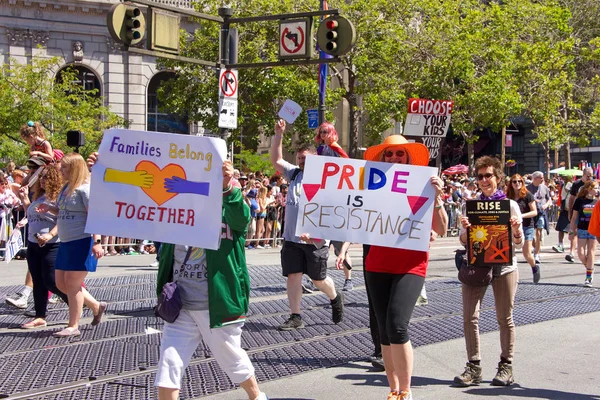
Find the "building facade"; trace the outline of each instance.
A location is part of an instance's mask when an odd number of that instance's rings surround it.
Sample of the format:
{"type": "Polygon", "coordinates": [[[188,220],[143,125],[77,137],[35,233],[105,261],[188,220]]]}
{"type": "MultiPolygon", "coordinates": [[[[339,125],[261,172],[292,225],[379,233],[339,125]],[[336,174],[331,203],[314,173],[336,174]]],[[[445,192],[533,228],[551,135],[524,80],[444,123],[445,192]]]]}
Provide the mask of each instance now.
{"type": "MultiPolygon", "coordinates": [[[[111,6],[120,0],[0,0],[0,62],[4,64],[16,62],[21,63],[30,63],[34,57],[57,57],[60,61],[54,77],[59,80],[61,70],[68,67],[76,68],[81,84],[88,89],[96,89],[113,112],[128,120],[130,129],[192,134],[198,134],[197,126],[180,117],[160,112],[156,92],[160,82],[174,76],[173,72],[158,70],[154,57],[136,55],[121,51],[121,44],[113,40],[107,29],[106,18],[111,6]]],[[[191,8],[191,0],[154,0],[155,2],[183,8],[191,8]]],[[[182,28],[193,31],[194,25],[182,17],[182,28]]]]}

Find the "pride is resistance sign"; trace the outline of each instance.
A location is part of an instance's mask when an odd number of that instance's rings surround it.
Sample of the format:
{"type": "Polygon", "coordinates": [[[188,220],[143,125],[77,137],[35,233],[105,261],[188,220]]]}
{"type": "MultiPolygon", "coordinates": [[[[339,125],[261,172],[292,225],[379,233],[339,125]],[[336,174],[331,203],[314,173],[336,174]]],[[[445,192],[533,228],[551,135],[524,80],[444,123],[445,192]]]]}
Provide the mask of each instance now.
{"type": "Polygon", "coordinates": [[[310,237],[424,251],[428,251],[435,194],[435,189],[431,186],[430,178],[438,174],[436,168],[320,156],[308,156],[306,160],[297,224],[296,235],[309,233],[310,237]]]}

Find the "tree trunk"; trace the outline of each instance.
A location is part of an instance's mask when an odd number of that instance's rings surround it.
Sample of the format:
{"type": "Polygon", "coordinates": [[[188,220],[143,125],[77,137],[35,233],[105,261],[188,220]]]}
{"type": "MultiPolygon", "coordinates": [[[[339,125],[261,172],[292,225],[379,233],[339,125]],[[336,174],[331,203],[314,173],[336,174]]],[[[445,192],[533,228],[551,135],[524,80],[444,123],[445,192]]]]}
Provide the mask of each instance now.
{"type": "Polygon", "coordinates": [[[474,149],[474,144],[470,143],[467,143],[468,157],[468,164],[470,168],[471,173],[475,174],[476,173],[475,168],[474,149]]]}
{"type": "Polygon", "coordinates": [[[506,169],[506,127],[502,127],[501,136],[501,161],[502,167],[506,169]]]}
{"type": "Polygon", "coordinates": [[[565,151],[565,168],[570,170],[571,166],[570,147],[570,143],[566,143],[568,144],[565,144],[564,153],[565,151]]]}
{"type": "Polygon", "coordinates": [[[549,174],[550,166],[550,145],[549,141],[547,141],[545,146],[543,146],[544,148],[545,159],[546,173],[546,179],[549,179],[550,177],[550,172],[549,174]]]}
{"type": "Polygon", "coordinates": [[[554,150],[554,167],[552,168],[558,168],[559,166],[559,150],[560,149],[556,148],[554,150]]]}

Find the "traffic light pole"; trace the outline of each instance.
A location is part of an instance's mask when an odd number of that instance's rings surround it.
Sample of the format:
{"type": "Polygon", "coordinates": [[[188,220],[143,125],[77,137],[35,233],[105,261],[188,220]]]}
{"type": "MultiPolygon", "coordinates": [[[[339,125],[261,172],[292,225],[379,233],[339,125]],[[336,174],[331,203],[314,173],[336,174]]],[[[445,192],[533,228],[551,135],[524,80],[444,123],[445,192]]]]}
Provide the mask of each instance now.
{"type": "MultiPolygon", "coordinates": [[[[220,47],[220,61],[221,65],[230,65],[230,44],[231,40],[230,33],[230,20],[233,15],[233,9],[228,7],[222,7],[218,9],[218,15],[224,20],[221,26],[220,47]]],[[[221,138],[225,140],[229,137],[229,132],[227,128],[220,128],[219,130],[221,138]]],[[[220,76],[220,70],[217,70],[217,81],[220,76]]],[[[237,59],[237,55],[233,58],[237,59]]]]}

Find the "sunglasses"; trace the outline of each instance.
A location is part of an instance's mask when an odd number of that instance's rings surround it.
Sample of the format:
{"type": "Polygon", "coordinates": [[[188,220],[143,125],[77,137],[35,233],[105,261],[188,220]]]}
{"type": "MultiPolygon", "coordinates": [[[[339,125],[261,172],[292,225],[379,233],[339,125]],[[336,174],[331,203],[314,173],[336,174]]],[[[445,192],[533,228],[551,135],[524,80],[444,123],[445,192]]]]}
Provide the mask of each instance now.
{"type": "Polygon", "coordinates": [[[324,130],[320,130],[319,133],[320,134],[328,134],[328,131],[324,130]]]}
{"type": "Polygon", "coordinates": [[[483,180],[484,178],[489,180],[490,179],[495,176],[493,173],[488,173],[484,174],[478,174],[477,177],[478,180],[483,180]]]}
{"type": "Polygon", "coordinates": [[[512,183],[514,184],[523,183],[523,181],[521,180],[513,180],[512,183]]]}
{"type": "MultiPolygon", "coordinates": [[[[396,152],[395,150],[395,155],[398,157],[404,157],[406,153],[404,150],[397,150],[396,152]]],[[[384,156],[389,158],[394,156],[394,152],[392,151],[386,151],[384,154],[384,156]]]]}

